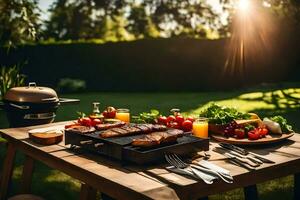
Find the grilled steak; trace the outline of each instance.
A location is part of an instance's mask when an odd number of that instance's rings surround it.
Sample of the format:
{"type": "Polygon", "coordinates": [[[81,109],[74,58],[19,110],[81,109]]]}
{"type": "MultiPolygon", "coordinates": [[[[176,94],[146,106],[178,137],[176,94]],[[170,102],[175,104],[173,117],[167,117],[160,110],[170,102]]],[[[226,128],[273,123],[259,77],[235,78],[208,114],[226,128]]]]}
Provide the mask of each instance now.
{"type": "Polygon", "coordinates": [[[83,134],[87,134],[95,131],[97,130],[93,127],[83,126],[79,125],[77,126],[73,126],[70,128],[66,129],[67,131],[83,134]]]}
{"type": "Polygon", "coordinates": [[[143,124],[139,124],[137,125],[133,125],[123,126],[119,128],[114,128],[104,131],[101,134],[100,132],[100,137],[106,138],[124,136],[138,134],[144,134],[149,133],[155,131],[160,131],[166,130],[166,127],[162,125],[143,124]]]}
{"type": "Polygon", "coordinates": [[[96,125],[96,129],[99,130],[106,130],[112,128],[121,127],[125,125],[126,123],[121,121],[120,122],[110,123],[104,124],[100,124],[96,125]]]}
{"type": "Polygon", "coordinates": [[[154,132],[150,134],[144,136],[144,137],[136,139],[133,139],[131,145],[135,146],[144,147],[148,147],[155,146],[160,144],[167,143],[176,142],[177,138],[183,136],[183,131],[177,129],[173,129],[165,132],[154,132]]]}

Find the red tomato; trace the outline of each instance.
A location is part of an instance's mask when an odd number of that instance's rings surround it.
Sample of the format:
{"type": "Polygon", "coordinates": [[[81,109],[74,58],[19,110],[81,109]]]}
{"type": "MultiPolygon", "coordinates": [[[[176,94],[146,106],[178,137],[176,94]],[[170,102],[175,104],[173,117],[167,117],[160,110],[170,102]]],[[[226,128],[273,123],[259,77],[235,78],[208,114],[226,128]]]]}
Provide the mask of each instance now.
{"type": "Polygon", "coordinates": [[[167,117],[167,123],[173,122],[177,121],[176,120],[175,116],[171,115],[167,117]]]}
{"type": "Polygon", "coordinates": [[[109,118],[115,118],[117,110],[113,107],[109,106],[111,107],[107,107],[108,115],[109,118]]]}
{"type": "Polygon", "coordinates": [[[97,119],[93,119],[92,122],[92,126],[96,126],[97,124],[101,124],[103,122],[101,120],[96,118],[97,119]]]}
{"type": "Polygon", "coordinates": [[[242,139],[245,138],[245,130],[241,129],[234,129],[234,133],[238,139],[242,139]]]}
{"type": "Polygon", "coordinates": [[[191,131],[193,127],[193,122],[189,120],[185,120],[182,124],[182,129],[187,132],[187,131],[191,131]]]}
{"type": "Polygon", "coordinates": [[[254,130],[250,131],[248,133],[248,138],[251,140],[258,140],[260,137],[260,135],[258,131],[254,130]]]}
{"type": "Polygon", "coordinates": [[[92,120],[88,117],[83,117],[85,118],[80,118],[78,121],[81,125],[86,126],[92,126],[92,120]]]}
{"type": "Polygon", "coordinates": [[[189,116],[189,117],[186,118],[186,120],[191,120],[189,121],[193,122],[196,120],[194,118],[189,116]]]}
{"type": "Polygon", "coordinates": [[[168,123],[168,127],[175,128],[176,129],[180,129],[180,125],[175,121],[171,121],[173,122],[168,123]]]}
{"type": "Polygon", "coordinates": [[[259,128],[258,131],[261,137],[265,137],[268,133],[269,132],[268,129],[264,128],[259,128]]]}
{"type": "Polygon", "coordinates": [[[158,123],[164,125],[168,124],[167,123],[167,117],[165,116],[162,116],[158,117],[158,123]]]}
{"type": "Polygon", "coordinates": [[[184,121],[184,117],[181,115],[177,115],[176,117],[176,121],[180,126],[184,121]]]}
{"type": "Polygon", "coordinates": [[[104,113],[102,113],[105,118],[115,118],[116,114],[116,109],[113,107],[110,106],[106,108],[103,112],[104,113]]]}

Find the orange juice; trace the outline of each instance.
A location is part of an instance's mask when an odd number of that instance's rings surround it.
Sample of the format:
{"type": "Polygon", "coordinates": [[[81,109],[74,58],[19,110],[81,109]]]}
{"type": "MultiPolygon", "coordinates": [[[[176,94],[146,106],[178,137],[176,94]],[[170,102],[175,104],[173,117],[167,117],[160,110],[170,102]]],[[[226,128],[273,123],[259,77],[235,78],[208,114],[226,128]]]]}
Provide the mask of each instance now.
{"type": "Polygon", "coordinates": [[[199,118],[201,119],[197,119],[193,124],[193,131],[192,129],[193,135],[195,135],[196,137],[203,138],[208,138],[208,122],[206,118],[199,118]]]}
{"type": "Polygon", "coordinates": [[[129,109],[118,109],[116,113],[116,114],[115,118],[127,123],[131,122],[130,121],[130,116],[129,109]]]}

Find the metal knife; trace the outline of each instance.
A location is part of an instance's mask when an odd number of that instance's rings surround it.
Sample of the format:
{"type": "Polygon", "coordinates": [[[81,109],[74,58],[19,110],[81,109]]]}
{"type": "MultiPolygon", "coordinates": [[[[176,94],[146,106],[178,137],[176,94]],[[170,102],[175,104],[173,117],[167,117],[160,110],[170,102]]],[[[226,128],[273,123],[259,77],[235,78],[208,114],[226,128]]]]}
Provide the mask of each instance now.
{"type": "Polygon", "coordinates": [[[260,160],[251,156],[242,154],[238,152],[234,151],[233,150],[222,147],[217,147],[215,148],[220,148],[224,150],[225,151],[226,151],[231,154],[233,154],[233,155],[238,157],[247,159],[253,162],[254,163],[258,164],[260,165],[264,163],[260,160]]]}
{"type": "Polygon", "coordinates": [[[260,166],[261,164],[254,162],[250,160],[243,155],[241,155],[237,153],[232,151],[225,148],[219,147],[215,147],[216,152],[218,152],[224,155],[225,155],[225,153],[228,158],[229,156],[236,159],[236,160],[240,160],[239,161],[244,163],[250,166],[255,168],[260,166]]]}
{"type": "MultiPolygon", "coordinates": [[[[255,170],[255,167],[253,167],[244,162],[243,162],[240,160],[235,156],[231,155],[232,154],[222,152],[222,156],[223,155],[228,158],[228,161],[236,165],[238,165],[245,168],[249,170],[255,170]]],[[[218,153],[221,153],[216,149],[216,148],[212,150],[218,153]]]]}
{"type": "Polygon", "coordinates": [[[250,155],[259,160],[263,162],[264,163],[276,163],[273,161],[258,155],[252,152],[250,152],[244,149],[234,145],[226,143],[219,143],[219,144],[221,147],[226,148],[241,154],[246,155],[244,156],[250,155]]]}

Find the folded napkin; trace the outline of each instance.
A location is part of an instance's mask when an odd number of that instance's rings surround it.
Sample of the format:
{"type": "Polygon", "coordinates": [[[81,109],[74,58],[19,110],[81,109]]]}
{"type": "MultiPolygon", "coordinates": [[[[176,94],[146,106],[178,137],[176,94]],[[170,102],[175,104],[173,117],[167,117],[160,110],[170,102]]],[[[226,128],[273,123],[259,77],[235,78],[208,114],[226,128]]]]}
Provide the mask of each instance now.
{"type": "Polygon", "coordinates": [[[225,175],[231,176],[230,172],[227,170],[221,167],[210,162],[205,160],[202,160],[197,162],[198,164],[210,169],[211,169],[220,173],[227,174],[225,175]]]}
{"type": "Polygon", "coordinates": [[[204,182],[208,184],[212,184],[214,180],[216,180],[218,177],[214,175],[202,172],[203,171],[197,170],[197,175],[190,170],[184,169],[177,168],[173,166],[167,166],[166,169],[175,173],[183,175],[187,175],[192,177],[196,179],[200,179],[204,181],[204,182]]]}

